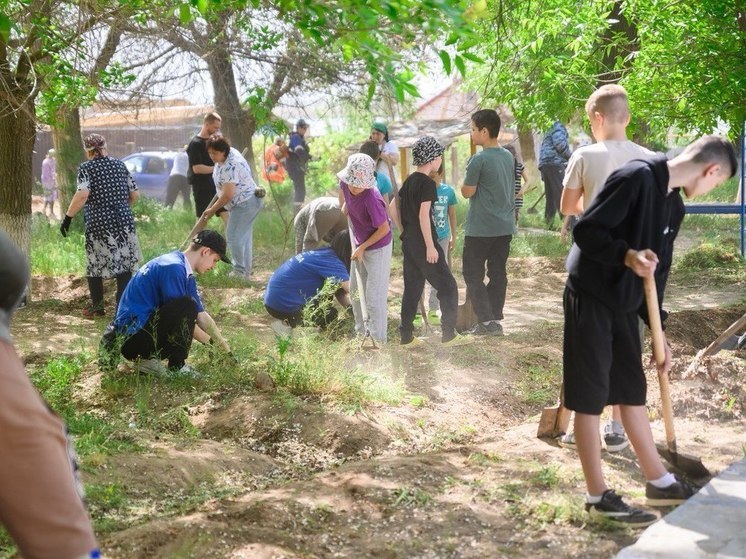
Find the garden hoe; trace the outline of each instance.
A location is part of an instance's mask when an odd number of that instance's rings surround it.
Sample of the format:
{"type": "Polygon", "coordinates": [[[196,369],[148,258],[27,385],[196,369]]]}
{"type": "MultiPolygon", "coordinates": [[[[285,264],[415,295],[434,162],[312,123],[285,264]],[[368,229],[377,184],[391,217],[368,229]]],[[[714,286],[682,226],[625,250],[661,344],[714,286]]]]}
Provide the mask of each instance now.
{"type": "Polygon", "coordinates": [[[540,196],[536,201],[527,211],[528,214],[533,214],[537,213],[536,207],[539,203],[544,197],[546,192],[542,192],[540,196]]]}
{"type": "MultiPolygon", "coordinates": [[[[180,247],[180,250],[185,250],[189,245],[189,244],[196,234],[202,231],[208,223],[202,220],[202,216],[199,216],[196,223],[185,240],[180,247]]],[[[219,195],[217,192],[215,195],[207,206],[207,208],[211,207],[215,203],[219,197],[219,195]]],[[[245,148],[242,152],[242,156],[246,157],[249,148],[245,148]]]]}
{"type": "MultiPolygon", "coordinates": [[[[673,468],[694,479],[710,478],[711,474],[699,458],[678,453],[673,421],[673,411],[670,393],[669,381],[667,372],[659,373],[659,377],[662,413],[664,421],[667,445],[656,445],[659,453],[673,468]]],[[[654,358],[657,364],[665,362],[665,351],[663,333],[660,318],[657,294],[654,277],[644,277],[644,286],[652,340],[654,358]]]]}
{"type": "MultiPolygon", "coordinates": [[[[203,230],[206,226],[206,222],[199,216],[196,223],[185,240],[180,247],[180,250],[184,250],[188,247],[194,236],[203,230]]],[[[208,205],[208,208],[214,204],[218,198],[218,194],[216,194],[208,205]]]]}

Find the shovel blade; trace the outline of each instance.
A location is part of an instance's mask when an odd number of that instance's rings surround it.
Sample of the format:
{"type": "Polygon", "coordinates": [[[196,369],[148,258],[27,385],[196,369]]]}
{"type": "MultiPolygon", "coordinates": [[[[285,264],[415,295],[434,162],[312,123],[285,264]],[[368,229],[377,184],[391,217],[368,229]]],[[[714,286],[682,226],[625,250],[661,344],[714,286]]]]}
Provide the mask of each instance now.
{"type": "Polygon", "coordinates": [[[712,474],[703,464],[701,459],[693,456],[671,451],[667,446],[660,444],[656,444],[659,455],[666,460],[673,469],[685,475],[690,478],[695,479],[711,478],[712,474]]]}
{"type": "Polygon", "coordinates": [[[569,423],[571,411],[560,404],[549,407],[545,407],[542,411],[537,431],[537,438],[555,438],[566,433],[569,423]]]}

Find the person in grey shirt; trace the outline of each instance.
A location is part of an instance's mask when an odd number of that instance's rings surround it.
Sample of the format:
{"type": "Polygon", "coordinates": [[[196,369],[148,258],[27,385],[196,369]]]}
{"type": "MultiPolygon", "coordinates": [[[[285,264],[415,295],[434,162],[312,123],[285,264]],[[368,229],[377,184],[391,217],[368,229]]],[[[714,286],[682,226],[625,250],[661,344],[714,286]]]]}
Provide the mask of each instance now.
{"type": "Polygon", "coordinates": [[[342,213],[339,202],[337,197],[321,197],[313,200],[302,208],[297,214],[294,221],[295,231],[295,250],[296,254],[317,248],[323,242],[329,243],[336,234],[348,227],[346,216],[342,213]]]}

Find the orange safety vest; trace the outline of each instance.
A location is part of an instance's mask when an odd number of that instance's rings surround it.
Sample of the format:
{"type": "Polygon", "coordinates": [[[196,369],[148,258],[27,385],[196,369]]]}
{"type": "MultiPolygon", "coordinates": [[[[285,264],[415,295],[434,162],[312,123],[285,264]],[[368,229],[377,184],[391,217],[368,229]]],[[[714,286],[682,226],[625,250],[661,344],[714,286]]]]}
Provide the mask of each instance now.
{"type": "Polygon", "coordinates": [[[285,179],[285,168],[282,162],[278,156],[278,152],[280,152],[280,148],[275,145],[271,145],[265,150],[264,157],[264,165],[262,171],[262,176],[265,180],[277,183],[282,183],[285,179]]]}

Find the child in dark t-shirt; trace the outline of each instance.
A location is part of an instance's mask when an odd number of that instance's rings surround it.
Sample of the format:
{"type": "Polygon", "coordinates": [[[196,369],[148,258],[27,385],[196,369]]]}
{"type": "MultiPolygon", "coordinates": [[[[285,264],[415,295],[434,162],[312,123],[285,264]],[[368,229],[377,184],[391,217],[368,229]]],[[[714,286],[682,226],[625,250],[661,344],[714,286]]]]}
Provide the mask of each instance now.
{"type": "Polygon", "coordinates": [[[442,161],[443,148],[434,137],[426,136],[416,141],[412,149],[413,161],[416,171],[406,179],[399,192],[399,207],[401,216],[404,289],[402,300],[400,333],[402,346],[422,343],[413,336],[413,323],[426,280],[437,290],[442,314],[441,324],[442,332],[442,343],[450,345],[459,345],[464,339],[455,333],[455,329],[458,300],[458,294],[456,282],[448,266],[442,249],[436,242],[437,236],[431,210],[432,205],[437,199],[437,185],[428,175],[438,169],[442,161]]]}

